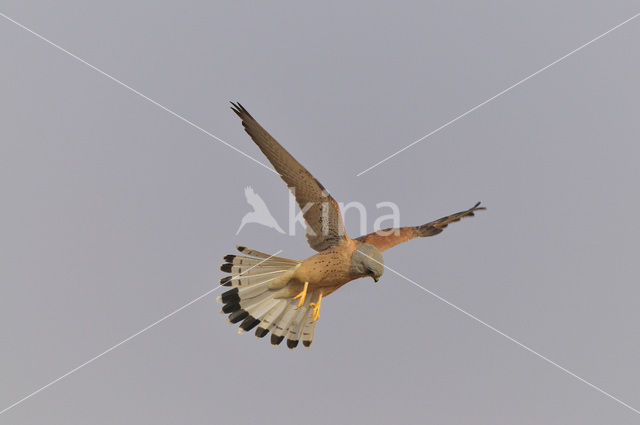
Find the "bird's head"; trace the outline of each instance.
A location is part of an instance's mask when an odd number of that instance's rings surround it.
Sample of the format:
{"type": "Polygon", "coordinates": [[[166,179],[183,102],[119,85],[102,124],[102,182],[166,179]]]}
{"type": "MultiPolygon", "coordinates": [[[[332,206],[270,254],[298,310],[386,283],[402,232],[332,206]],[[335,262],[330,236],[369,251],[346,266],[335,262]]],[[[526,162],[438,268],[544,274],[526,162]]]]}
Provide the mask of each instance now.
{"type": "Polygon", "coordinates": [[[382,255],[378,249],[372,245],[363,243],[359,245],[352,255],[351,266],[351,271],[354,276],[358,277],[362,277],[371,276],[376,283],[382,275],[384,270],[384,265],[382,255]]]}

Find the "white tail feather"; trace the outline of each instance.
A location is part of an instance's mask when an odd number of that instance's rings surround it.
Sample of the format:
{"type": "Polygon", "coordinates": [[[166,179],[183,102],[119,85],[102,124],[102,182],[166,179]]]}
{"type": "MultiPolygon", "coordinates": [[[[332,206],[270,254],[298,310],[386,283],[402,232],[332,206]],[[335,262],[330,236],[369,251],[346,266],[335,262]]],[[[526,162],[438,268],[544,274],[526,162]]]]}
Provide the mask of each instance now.
{"type": "Polygon", "coordinates": [[[266,300],[270,300],[274,299],[272,293],[266,289],[263,293],[258,294],[253,297],[249,298],[241,298],[240,303],[240,307],[244,310],[248,311],[251,315],[252,312],[251,309],[266,300]]]}
{"type": "Polygon", "coordinates": [[[286,271],[291,267],[286,267],[281,265],[273,266],[268,266],[263,265],[255,266],[248,266],[245,265],[241,266],[232,266],[230,273],[234,275],[250,276],[271,274],[286,271]]]}
{"type": "Polygon", "coordinates": [[[305,319],[306,319],[310,310],[308,304],[303,306],[299,309],[298,313],[290,326],[286,335],[288,340],[297,341],[299,340],[299,335],[303,327],[305,319]]]}
{"type": "Polygon", "coordinates": [[[261,323],[261,327],[268,331],[271,331],[275,325],[275,323],[283,313],[289,302],[289,300],[283,299],[279,299],[277,304],[267,313],[261,323]]]}
{"type": "Polygon", "coordinates": [[[301,338],[303,341],[303,345],[308,348],[310,347],[313,340],[315,324],[317,322],[313,320],[308,320],[305,324],[302,331],[301,338]]]}
{"type": "Polygon", "coordinates": [[[264,293],[265,292],[269,291],[269,284],[272,279],[268,279],[270,280],[265,280],[255,284],[249,286],[243,287],[238,288],[238,295],[242,301],[243,300],[253,298],[264,293]]]}
{"type": "Polygon", "coordinates": [[[250,249],[242,246],[237,246],[238,251],[239,251],[246,255],[256,257],[268,259],[272,261],[280,261],[295,264],[299,263],[299,261],[282,257],[275,256],[255,250],[250,249]]]}
{"type": "Polygon", "coordinates": [[[260,305],[255,307],[250,313],[253,317],[262,320],[272,308],[273,308],[281,301],[277,299],[270,298],[260,305]]]}
{"type": "Polygon", "coordinates": [[[270,282],[274,280],[285,272],[282,272],[278,274],[273,274],[265,275],[267,274],[252,275],[248,275],[234,276],[228,281],[232,286],[241,288],[246,287],[252,287],[256,285],[265,283],[266,282],[270,282]]]}
{"type": "MultiPolygon", "coordinates": [[[[246,307],[241,300],[240,304],[242,308],[248,312],[250,316],[258,320],[262,319],[267,312],[274,306],[277,304],[278,300],[268,296],[259,301],[252,304],[247,303],[246,307]]],[[[243,333],[246,331],[241,327],[238,328],[238,333],[243,333]]],[[[257,298],[255,298],[250,301],[257,300],[257,298]]]]}
{"type": "Polygon", "coordinates": [[[272,331],[272,337],[274,336],[283,337],[287,331],[290,325],[294,319],[297,313],[296,306],[297,304],[295,300],[289,302],[284,313],[277,321],[272,331]]]}
{"type": "Polygon", "coordinates": [[[233,287],[218,297],[218,302],[223,303],[222,313],[229,314],[228,323],[240,323],[238,332],[242,333],[258,326],[255,336],[262,337],[272,331],[271,340],[272,344],[277,345],[286,337],[289,348],[295,348],[301,338],[305,346],[309,346],[313,337],[313,324],[310,300],[315,298],[314,291],[310,290],[303,305],[298,309],[298,300],[294,300],[289,294],[289,289],[282,289],[287,286],[295,268],[302,262],[281,257],[274,257],[262,252],[242,247],[237,248],[245,256],[228,255],[223,258],[228,262],[221,266],[222,270],[231,274],[221,280],[221,284],[233,287]]]}
{"type": "Polygon", "coordinates": [[[266,259],[250,257],[235,255],[229,255],[224,258],[234,266],[246,265],[244,266],[263,265],[279,265],[288,266],[292,265],[293,260],[289,261],[283,261],[271,259],[266,259]]]}

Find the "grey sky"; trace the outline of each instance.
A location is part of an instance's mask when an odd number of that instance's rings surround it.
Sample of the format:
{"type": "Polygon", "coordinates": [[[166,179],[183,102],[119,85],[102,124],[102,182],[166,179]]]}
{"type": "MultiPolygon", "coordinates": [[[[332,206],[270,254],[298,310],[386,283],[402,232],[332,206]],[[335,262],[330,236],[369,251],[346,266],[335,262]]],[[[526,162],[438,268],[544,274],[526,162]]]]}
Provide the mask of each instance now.
{"type": "MultiPolygon", "coordinates": [[[[355,174],[640,11],[637,2],[420,2],[373,8],[368,2],[270,5],[211,2],[57,2],[4,0],[1,11],[261,161],[265,161],[229,108],[228,100],[238,100],[342,202],[361,201],[373,211],[379,201],[398,203],[403,224],[417,224],[483,202],[489,210],[450,227],[438,236],[401,245],[385,253],[386,264],[626,402],[640,409],[638,248],[639,114],[640,22],[632,22],[361,177],[355,174]]],[[[217,285],[221,258],[240,244],[294,258],[312,255],[300,231],[296,239],[256,225],[248,225],[235,237],[241,217],[249,210],[242,191],[249,184],[261,195],[281,224],[287,222],[287,189],[278,177],[7,21],[0,19],[3,143],[0,148],[2,295],[0,299],[0,410],[217,285]]],[[[277,348],[226,325],[213,296],[207,297],[1,416],[0,424],[341,423],[640,424],[639,416],[387,271],[379,283],[357,280],[325,300],[312,350],[277,348]]],[[[357,237],[356,213],[346,216],[347,231],[357,237]]]]}

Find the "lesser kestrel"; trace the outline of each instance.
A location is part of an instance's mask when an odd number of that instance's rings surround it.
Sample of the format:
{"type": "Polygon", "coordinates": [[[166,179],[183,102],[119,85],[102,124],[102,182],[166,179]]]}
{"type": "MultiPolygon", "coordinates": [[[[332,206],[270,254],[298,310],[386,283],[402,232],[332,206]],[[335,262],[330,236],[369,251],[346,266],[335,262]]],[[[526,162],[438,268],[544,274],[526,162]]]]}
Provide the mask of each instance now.
{"type": "Polygon", "coordinates": [[[311,346],[322,300],[345,284],[355,279],[368,276],[377,282],[385,270],[381,252],[400,243],[419,237],[431,236],[440,233],[447,225],[484,208],[478,203],[471,208],[419,226],[403,227],[383,230],[352,239],[346,235],[339,206],[318,181],[291,155],[238,103],[232,103],[232,110],[239,116],[246,131],[271,163],[293,193],[305,219],[307,242],[318,253],[304,260],[296,260],[274,256],[244,247],[237,248],[244,255],[226,255],[221,270],[231,274],[221,280],[221,285],[234,287],[219,296],[218,301],[223,304],[222,312],[229,315],[228,320],[231,324],[240,322],[239,332],[249,331],[257,326],[255,334],[259,339],[271,332],[271,344],[278,345],[286,338],[288,347],[294,349],[301,339],[305,347],[311,346]]]}

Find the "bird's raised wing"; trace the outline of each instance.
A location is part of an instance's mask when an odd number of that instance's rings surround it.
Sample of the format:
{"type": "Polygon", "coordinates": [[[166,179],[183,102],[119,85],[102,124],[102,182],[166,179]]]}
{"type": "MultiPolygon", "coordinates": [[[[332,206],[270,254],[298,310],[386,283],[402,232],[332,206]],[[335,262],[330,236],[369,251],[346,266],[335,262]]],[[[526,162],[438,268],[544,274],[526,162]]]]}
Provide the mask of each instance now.
{"type": "Polygon", "coordinates": [[[419,226],[392,228],[382,230],[362,236],[356,239],[361,242],[373,245],[381,252],[403,242],[419,237],[433,236],[443,231],[450,223],[458,221],[465,217],[474,216],[474,212],[480,210],[484,210],[484,207],[479,207],[480,201],[473,207],[464,211],[459,212],[419,226]]]}
{"type": "Polygon", "coordinates": [[[342,217],[337,203],[317,180],[261,126],[247,111],[241,104],[232,102],[232,109],[242,120],[243,125],[246,131],[271,163],[293,193],[302,212],[307,225],[307,240],[312,249],[320,251],[343,243],[346,239],[342,217]]]}

